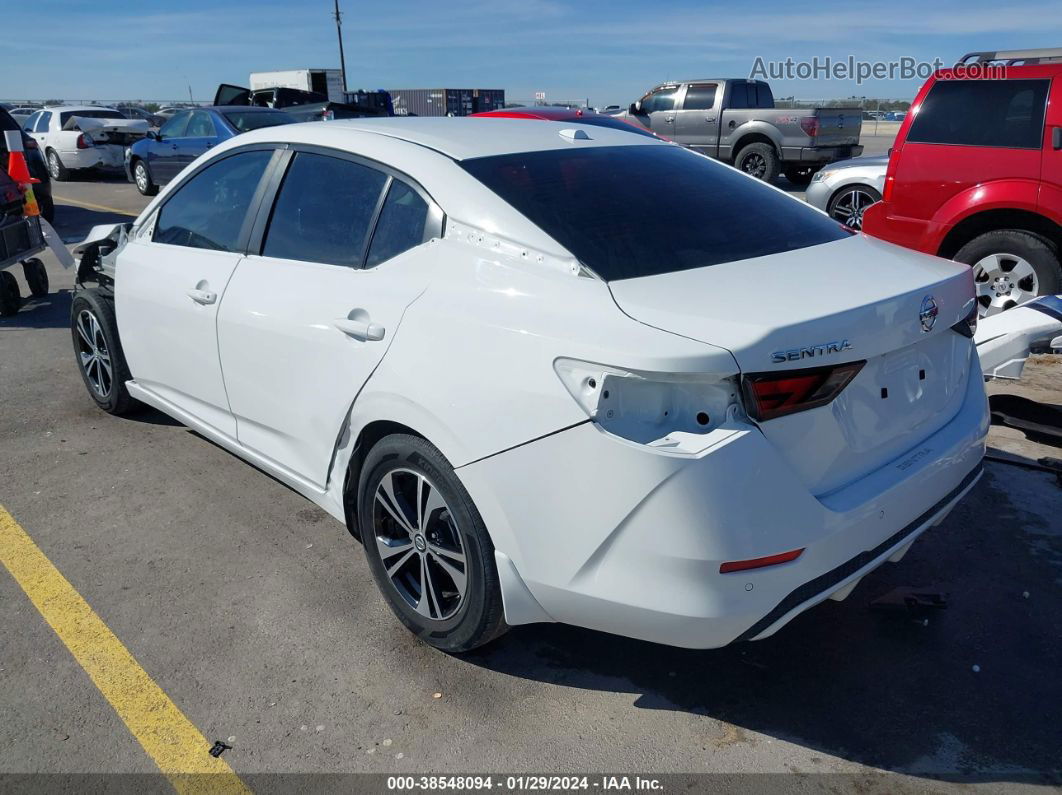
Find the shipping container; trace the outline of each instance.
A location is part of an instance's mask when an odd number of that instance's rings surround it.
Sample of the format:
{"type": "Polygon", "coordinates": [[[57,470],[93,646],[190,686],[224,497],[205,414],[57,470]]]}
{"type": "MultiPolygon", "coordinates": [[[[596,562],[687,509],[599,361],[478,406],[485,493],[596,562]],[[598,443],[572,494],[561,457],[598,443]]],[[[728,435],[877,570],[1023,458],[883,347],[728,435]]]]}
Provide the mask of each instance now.
{"type": "Polygon", "coordinates": [[[250,89],[254,91],[260,89],[279,87],[315,92],[327,96],[328,101],[341,103],[345,101],[344,92],[345,88],[342,84],[342,72],[338,69],[297,69],[250,73],[250,89]]]}
{"type": "Polygon", "coordinates": [[[438,116],[463,116],[503,108],[505,104],[505,93],[503,89],[440,89],[389,89],[394,106],[395,115],[438,116]]]}

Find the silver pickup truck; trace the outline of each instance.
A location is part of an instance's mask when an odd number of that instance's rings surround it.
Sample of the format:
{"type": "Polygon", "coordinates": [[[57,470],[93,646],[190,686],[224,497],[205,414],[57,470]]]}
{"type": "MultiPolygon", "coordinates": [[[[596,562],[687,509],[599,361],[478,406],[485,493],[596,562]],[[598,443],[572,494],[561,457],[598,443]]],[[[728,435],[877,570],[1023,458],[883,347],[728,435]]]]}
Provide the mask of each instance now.
{"type": "Polygon", "coordinates": [[[654,88],[618,115],[639,123],[659,135],[731,164],[761,179],[772,181],[780,172],[797,185],[807,185],[817,169],[830,162],[857,156],[863,151],[859,143],[862,115],[859,107],[796,109],[776,109],[770,86],[762,81],[739,79],[707,79],[662,84],[654,88]]]}

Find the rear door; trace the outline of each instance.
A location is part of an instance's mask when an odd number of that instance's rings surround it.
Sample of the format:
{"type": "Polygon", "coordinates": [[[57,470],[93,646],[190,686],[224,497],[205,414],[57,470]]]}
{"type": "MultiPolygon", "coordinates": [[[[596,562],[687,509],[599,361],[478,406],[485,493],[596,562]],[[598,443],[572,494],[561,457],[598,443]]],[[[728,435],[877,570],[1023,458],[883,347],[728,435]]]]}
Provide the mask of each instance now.
{"type": "Polygon", "coordinates": [[[904,216],[921,221],[930,221],[948,200],[975,186],[1003,179],[1029,184],[1031,204],[1035,205],[1036,185],[1040,178],[1046,101],[1050,83],[1048,79],[1022,79],[1001,80],[975,79],[936,80],[921,103],[895,158],[896,166],[891,200],[892,206],[904,216]]]}
{"type": "Polygon", "coordinates": [[[719,132],[719,84],[714,82],[688,84],[679,109],[675,111],[674,140],[711,156],[718,156],[719,132]]]}
{"type": "Polygon", "coordinates": [[[116,279],[116,310],[123,347],[133,377],[141,387],[226,436],[236,438],[236,423],[230,411],[222,377],[217,338],[217,313],[230,278],[242,256],[260,198],[263,179],[274,157],[274,148],[241,150],[212,162],[192,176],[164,201],[150,225],[123,249],[118,260],[122,278],[116,279]]]}
{"type": "Polygon", "coordinates": [[[177,155],[173,164],[178,174],[182,170],[196,158],[205,152],[217,142],[218,136],[214,121],[209,112],[198,110],[191,113],[187,126],[182,137],[175,139],[177,144],[177,155]]]}
{"type": "Polygon", "coordinates": [[[1039,210],[1056,223],[1062,225],[1062,79],[1055,78],[1052,82],[1052,94],[1049,102],[1042,163],[1040,195],[1038,201],[1039,210]]]}
{"type": "Polygon", "coordinates": [[[317,487],[325,487],[337,435],[357,393],[379,363],[395,335],[404,310],[424,290],[433,274],[431,263],[408,253],[441,230],[441,214],[428,197],[410,182],[378,165],[328,150],[300,149],[285,154],[288,164],[270,213],[262,211],[252,239],[252,253],[240,263],[229,285],[219,318],[219,346],[228,397],[234,414],[240,443],[317,487]]]}

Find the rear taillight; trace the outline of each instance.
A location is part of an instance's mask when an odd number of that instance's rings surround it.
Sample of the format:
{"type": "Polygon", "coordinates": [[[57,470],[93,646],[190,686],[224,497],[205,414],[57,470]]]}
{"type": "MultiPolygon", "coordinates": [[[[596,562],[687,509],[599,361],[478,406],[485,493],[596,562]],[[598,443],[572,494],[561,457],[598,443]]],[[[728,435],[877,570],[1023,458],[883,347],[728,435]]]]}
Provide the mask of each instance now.
{"type": "Polygon", "coordinates": [[[883,201],[891,201],[892,197],[895,179],[892,175],[887,175],[883,186],[882,197],[883,201]]]}
{"type": "Polygon", "coordinates": [[[799,123],[802,130],[809,136],[814,138],[818,135],[820,123],[818,117],[801,117],[799,123]]]}
{"type": "Polygon", "coordinates": [[[755,420],[763,421],[828,404],[837,397],[865,365],[865,360],[842,365],[746,375],[742,383],[748,414],[755,420]]]}
{"type": "Polygon", "coordinates": [[[94,146],[94,142],[92,138],[85,133],[81,133],[76,140],[76,147],[79,149],[86,149],[94,146]]]}
{"type": "Polygon", "coordinates": [[[975,299],[971,299],[969,311],[966,316],[952,327],[953,330],[967,337],[972,338],[976,332],[980,306],[975,299]]]}

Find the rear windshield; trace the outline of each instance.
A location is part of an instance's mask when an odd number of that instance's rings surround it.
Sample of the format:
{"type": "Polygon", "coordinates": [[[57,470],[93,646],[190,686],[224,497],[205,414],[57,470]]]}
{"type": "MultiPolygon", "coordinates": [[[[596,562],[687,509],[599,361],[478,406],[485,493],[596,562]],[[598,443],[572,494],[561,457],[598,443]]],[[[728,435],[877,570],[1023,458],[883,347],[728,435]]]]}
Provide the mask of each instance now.
{"type": "Polygon", "coordinates": [[[232,111],[223,114],[230,124],[240,132],[285,124],[293,123],[294,119],[282,111],[272,112],[232,111]]]}
{"type": "Polygon", "coordinates": [[[774,254],[839,240],[852,233],[819,212],[731,168],[675,145],[635,145],[522,153],[466,160],[461,165],[607,281],[679,271],[774,254]]]}

